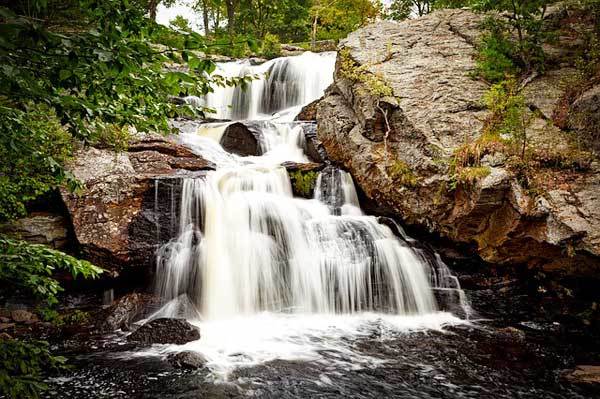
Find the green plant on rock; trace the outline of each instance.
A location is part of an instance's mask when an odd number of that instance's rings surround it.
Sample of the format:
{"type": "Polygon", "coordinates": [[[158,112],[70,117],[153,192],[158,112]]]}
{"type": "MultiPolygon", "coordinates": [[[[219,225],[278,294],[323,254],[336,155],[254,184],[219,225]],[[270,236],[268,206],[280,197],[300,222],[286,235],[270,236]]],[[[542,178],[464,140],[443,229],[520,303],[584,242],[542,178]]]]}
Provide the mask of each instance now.
{"type": "Polygon", "coordinates": [[[509,76],[517,76],[521,70],[515,62],[517,58],[517,50],[513,42],[511,41],[509,32],[502,21],[487,17],[483,25],[484,33],[477,48],[478,52],[476,58],[476,67],[475,74],[489,82],[496,83],[505,79],[509,76]]]}
{"type": "Polygon", "coordinates": [[[388,174],[396,184],[398,184],[401,186],[409,188],[413,188],[418,186],[418,178],[407,163],[401,160],[395,160],[387,169],[388,174]]]}
{"type": "Polygon", "coordinates": [[[304,197],[310,196],[314,189],[316,184],[318,173],[314,171],[309,171],[305,172],[297,170],[299,171],[289,172],[290,179],[294,189],[294,191],[304,197]]]}
{"type": "Polygon", "coordinates": [[[359,66],[351,57],[349,49],[345,48],[339,52],[340,60],[340,73],[342,77],[356,83],[360,83],[364,85],[369,94],[376,98],[380,98],[393,95],[393,89],[384,81],[382,77],[370,71],[369,72],[370,64],[364,64],[359,66]]]}

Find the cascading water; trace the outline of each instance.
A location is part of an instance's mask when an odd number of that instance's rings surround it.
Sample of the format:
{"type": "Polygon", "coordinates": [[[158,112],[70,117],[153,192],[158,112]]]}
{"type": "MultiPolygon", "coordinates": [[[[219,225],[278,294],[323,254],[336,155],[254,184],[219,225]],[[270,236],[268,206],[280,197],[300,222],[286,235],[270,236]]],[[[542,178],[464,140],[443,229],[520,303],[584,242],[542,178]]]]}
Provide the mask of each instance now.
{"type": "Polygon", "coordinates": [[[301,106],[320,97],[331,82],[333,74],[336,54],[333,52],[318,54],[307,52],[299,56],[274,59],[259,65],[251,65],[248,60],[218,64],[217,69],[214,73],[224,77],[232,77],[255,76],[263,78],[253,80],[245,87],[216,87],[213,93],[206,95],[204,99],[193,98],[188,100],[194,103],[203,105],[216,111],[214,118],[235,120],[268,118],[278,112],[283,116],[287,115],[290,120],[296,115],[301,106]]]}
{"type": "MultiPolygon", "coordinates": [[[[153,316],[180,316],[201,320],[202,340],[186,346],[205,352],[215,363],[237,363],[240,350],[255,361],[287,356],[297,358],[300,353],[316,353],[324,348],[315,347],[315,330],[322,341],[331,331],[331,322],[340,330],[350,329],[355,333],[364,320],[387,317],[388,322],[411,327],[438,327],[444,322],[457,322],[450,314],[437,312],[436,290],[458,290],[459,286],[439,259],[433,258],[415,246],[403,232],[399,226],[382,224],[377,218],[363,214],[351,176],[338,168],[328,166],[320,172],[315,182],[313,199],[294,198],[288,171],[280,164],[285,161],[308,162],[303,151],[303,127],[285,118],[252,122],[262,135],[263,156],[242,157],[225,152],[218,143],[228,123],[180,125],[179,140],[194,151],[217,164],[217,170],[198,177],[183,179],[178,224],[178,235],[158,251],[156,289],[167,304],[153,316]]],[[[236,63],[219,67],[230,73],[271,71],[265,79],[253,82],[247,93],[234,89],[220,89],[204,100],[219,110],[219,116],[256,117],[274,112],[294,116],[301,106],[319,97],[332,79],[334,56],[307,53],[301,56],[276,59],[257,67],[236,63]],[[234,104],[231,108],[216,106],[219,102],[234,104]]]]}

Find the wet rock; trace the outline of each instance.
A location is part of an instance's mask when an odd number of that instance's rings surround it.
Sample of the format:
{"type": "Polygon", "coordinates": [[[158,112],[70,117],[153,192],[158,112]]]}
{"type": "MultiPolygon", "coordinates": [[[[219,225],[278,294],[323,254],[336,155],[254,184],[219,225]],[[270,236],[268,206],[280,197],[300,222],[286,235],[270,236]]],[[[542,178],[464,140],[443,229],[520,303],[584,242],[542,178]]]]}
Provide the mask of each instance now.
{"type": "Polygon", "coordinates": [[[227,151],[242,156],[257,156],[262,155],[263,151],[261,143],[262,141],[262,136],[259,129],[253,128],[251,124],[247,125],[239,122],[237,122],[228,126],[225,130],[220,141],[221,146],[227,151]]]}
{"type": "MultiPolygon", "coordinates": [[[[377,205],[378,209],[424,231],[432,232],[456,244],[470,246],[484,261],[494,264],[525,264],[551,272],[561,271],[571,275],[596,275],[600,270],[600,212],[597,204],[600,197],[600,164],[593,164],[590,171],[573,177],[568,184],[552,184],[542,195],[535,196],[522,186],[502,157],[493,155],[483,160],[490,173],[471,186],[449,189],[452,179],[449,166],[456,150],[465,142],[477,139],[488,114],[481,100],[488,87],[485,83],[468,77],[475,68],[476,48],[483,16],[466,10],[440,10],[420,18],[399,23],[379,22],[353,32],[339,46],[347,50],[350,62],[379,77],[393,92],[392,98],[376,98],[358,82],[351,81],[341,71],[341,61],[339,56],[333,82],[317,106],[317,137],[331,161],[349,171],[368,201],[377,205]],[[416,180],[417,184],[406,184],[396,171],[399,166],[416,180]]],[[[569,134],[548,123],[548,117],[560,99],[560,80],[573,74],[571,68],[562,68],[534,78],[525,88],[527,102],[535,112],[527,135],[535,145],[547,141],[557,148],[566,148],[569,134]]],[[[591,92],[586,103],[592,110],[598,103],[591,92]]]]}
{"type": "Polygon", "coordinates": [[[321,163],[328,162],[327,154],[322,144],[317,137],[316,124],[312,123],[307,123],[302,125],[303,132],[304,136],[304,151],[309,159],[314,162],[321,163]]]}
{"type": "Polygon", "coordinates": [[[68,243],[68,222],[63,215],[47,212],[35,212],[24,218],[19,219],[9,224],[0,225],[0,232],[33,243],[46,245],[56,249],[61,249],[68,243]]]}
{"type": "Polygon", "coordinates": [[[563,375],[564,378],[573,383],[578,383],[600,385],[600,366],[596,365],[578,365],[575,370],[568,372],[563,375]]]}
{"type": "Polygon", "coordinates": [[[187,351],[172,354],[167,357],[167,361],[176,368],[189,369],[196,369],[204,367],[208,361],[202,354],[195,352],[187,351]]]}
{"type": "Polygon", "coordinates": [[[184,319],[161,318],[152,320],[143,325],[127,337],[128,341],[138,343],[142,345],[165,344],[176,344],[180,345],[200,339],[200,333],[199,329],[188,322],[184,319]]]}
{"type": "Polygon", "coordinates": [[[317,99],[306,105],[301,109],[300,113],[296,116],[296,120],[301,121],[316,121],[317,111],[317,107],[320,100],[321,99],[317,99]]]}
{"type": "Polygon", "coordinates": [[[99,328],[102,331],[113,331],[119,329],[126,331],[128,331],[131,324],[140,314],[143,310],[145,305],[145,299],[142,294],[133,293],[125,296],[120,299],[108,309],[106,318],[100,323],[99,328]]]}
{"type": "Polygon", "coordinates": [[[160,232],[171,225],[167,217],[172,216],[171,203],[166,200],[171,198],[177,183],[175,177],[184,173],[197,173],[215,168],[213,164],[194,154],[186,148],[158,135],[143,135],[131,143],[127,152],[115,153],[109,150],[94,148],[86,148],[77,152],[73,161],[68,165],[68,169],[84,185],[83,192],[78,196],[66,190],[61,190],[62,198],[68,210],[76,238],[86,258],[108,270],[107,276],[116,276],[129,267],[146,267],[152,265],[155,258],[154,253],[163,238],[160,232]]]}

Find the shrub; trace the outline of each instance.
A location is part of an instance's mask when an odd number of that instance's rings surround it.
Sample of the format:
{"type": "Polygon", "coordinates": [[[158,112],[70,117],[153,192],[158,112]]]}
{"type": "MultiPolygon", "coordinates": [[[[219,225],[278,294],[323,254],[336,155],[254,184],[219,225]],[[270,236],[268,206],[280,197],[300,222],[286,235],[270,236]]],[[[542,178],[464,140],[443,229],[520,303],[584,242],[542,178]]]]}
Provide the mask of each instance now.
{"type": "Polygon", "coordinates": [[[418,178],[407,163],[401,160],[396,160],[393,164],[388,167],[388,173],[394,182],[404,187],[411,188],[415,188],[418,184],[418,178]]]}
{"type": "Polygon", "coordinates": [[[483,35],[480,43],[478,47],[476,74],[489,82],[496,83],[505,79],[509,76],[516,76],[520,71],[514,60],[516,59],[516,49],[514,43],[510,40],[509,35],[503,24],[489,17],[484,24],[486,31],[483,35]]]}
{"type": "Polygon", "coordinates": [[[289,176],[295,192],[305,197],[310,196],[314,189],[316,184],[318,173],[311,171],[306,172],[298,171],[293,171],[295,172],[290,172],[289,176]]]}
{"type": "Polygon", "coordinates": [[[0,393],[14,399],[24,399],[39,398],[39,393],[47,388],[45,384],[41,382],[43,373],[60,369],[65,367],[66,358],[52,355],[49,350],[48,343],[41,341],[22,341],[6,338],[0,338],[0,393]]]}
{"type": "Polygon", "coordinates": [[[280,41],[278,36],[270,33],[266,33],[262,41],[262,45],[260,51],[261,55],[267,58],[275,58],[281,55],[281,46],[280,41]]]}

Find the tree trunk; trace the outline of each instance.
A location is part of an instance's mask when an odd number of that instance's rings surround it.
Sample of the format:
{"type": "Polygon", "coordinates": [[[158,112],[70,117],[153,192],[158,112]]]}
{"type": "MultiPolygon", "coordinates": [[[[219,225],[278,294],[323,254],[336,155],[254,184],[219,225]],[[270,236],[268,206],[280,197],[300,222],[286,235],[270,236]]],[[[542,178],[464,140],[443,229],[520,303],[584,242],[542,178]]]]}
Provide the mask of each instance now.
{"type": "Polygon", "coordinates": [[[316,11],[313,23],[311,37],[311,50],[313,50],[313,52],[316,48],[316,35],[317,31],[318,15],[318,11],[316,11]]]}
{"type": "Polygon", "coordinates": [[[202,9],[203,17],[203,23],[205,36],[208,38],[210,34],[209,17],[209,9],[208,0],[203,0],[202,3],[203,11],[202,9]]]}
{"type": "Polygon", "coordinates": [[[148,3],[148,8],[149,18],[154,21],[156,20],[157,7],[160,1],[161,0],[150,0],[148,3]]]}
{"type": "Polygon", "coordinates": [[[237,0],[226,0],[227,15],[228,21],[228,29],[230,44],[233,45],[233,39],[235,30],[235,11],[237,0]]]}

